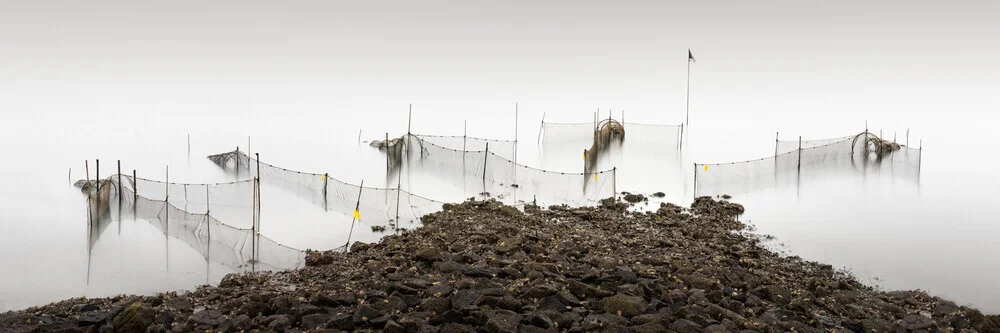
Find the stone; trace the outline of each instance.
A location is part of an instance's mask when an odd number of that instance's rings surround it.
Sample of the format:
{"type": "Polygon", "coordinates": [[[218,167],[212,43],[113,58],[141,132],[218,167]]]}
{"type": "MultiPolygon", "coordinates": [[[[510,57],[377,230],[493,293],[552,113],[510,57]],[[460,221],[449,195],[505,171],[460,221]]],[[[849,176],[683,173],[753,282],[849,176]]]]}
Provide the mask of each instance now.
{"type": "Polygon", "coordinates": [[[579,281],[577,280],[569,280],[567,287],[570,292],[574,295],[582,299],[591,298],[600,298],[612,296],[616,293],[609,291],[600,289],[579,281]]]}
{"type": "Polygon", "coordinates": [[[448,310],[435,316],[430,319],[429,322],[432,325],[440,325],[446,323],[455,323],[459,322],[463,319],[463,315],[459,311],[455,310],[448,310]]]}
{"type": "Polygon", "coordinates": [[[82,326],[99,325],[104,323],[107,319],[107,315],[105,313],[97,311],[89,311],[81,314],[77,319],[81,327],[82,326]]]}
{"type": "Polygon", "coordinates": [[[474,305],[479,296],[476,291],[472,290],[464,289],[466,290],[460,290],[451,296],[452,303],[453,309],[459,309],[464,306],[469,306],[474,305]]]}
{"type": "Polygon", "coordinates": [[[144,333],[147,327],[151,325],[155,319],[155,311],[144,303],[138,302],[130,305],[113,319],[113,325],[116,332],[127,333],[144,333]]]}
{"type": "Polygon", "coordinates": [[[540,299],[549,296],[554,295],[560,291],[553,285],[549,284],[543,284],[541,285],[533,286],[526,291],[523,296],[529,298],[536,298],[540,299]]]}
{"type": "Polygon", "coordinates": [[[435,314],[443,313],[447,311],[452,309],[452,303],[451,299],[447,298],[440,298],[432,297],[430,298],[424,299],[420,306],[422,310],[431,312],[435,314]]]}
{"type": "Polygon", "coordinates": [[[435,247],[426,247],[418,250],[414,255],[414,259],[421,261],[430,262],[441,261],[443,257],[442,253],[440,249],[435,247]]]}
{"type": "Polygon", "coordinates": [[[99,310],[99,307],[95,305],[91,304],[77,304],[73,306],[72,306],[71,310],[77,313],[81,313],[99,310]]]}
{"type": "Polygon", "coordinates": [[[383,327],[383,332],[390,333],[405,333],[406,331],[404,327],[400,324],[395,321],[391,320],[388,320],[383,327]]]}
{"type": "Polygon", "coordinates": [[[438,284],[425,289],[424,293],[429,296],[436,297],[449,297],[454,290],[454,288],[446,284],[438,284]]]}
{"type": "Polygon", "coordinates": [[[302,317],[300,321],[299,327],[306,330],[316,328],[321,325],[325,324],[331,319],[331,315],[324,313],[314,313],[302,317]]]}
{"type": "Polygon", "coordinates": [[[354,313],[353,318],[353,322],[356,324],[361,324],[366,323],[382,314],[376,310],[372,307],[366,304],[358,306],[354,313]]]}
{"type": "Polygon", "coordinates": [[[494,277],[496,273],[493,271],[485,268],[477,267],[466,269],[463,273],[464,275],[475,278],[490,278],[494,277]]]}
{"type": "Polygon", "coordinates": [[[554,323],[549,317],[542,313],[535,313],[530,315],[526,318],[529,324],[535,326],[546,329],[554,327],[554,323]]]}
{"type": "Polygon", "coordinates": [[[349,314],[345,313],[337,313],[332,315],[330,319],[327,322],[327,327],[330,328],[349,331],[353,330],[355,326],[354,323],[353,316],[349,314]]]}
{"type": "Polygon", "coordinates": [[[703,328],[699,325],[692,321],[684,319],[678,319],[669,325],[670,330],[674,331],[678,333],[700,333],[704,332],[703,328]]]}
{"type": "Polygon", "coordinates": [[[908,330],[919,330],[923,329],[928,328],[934,325],[934,321],[931,319],[921,315],[908,315],[900,322],[900,326],[908,330]]]}
{"type": "Polygon", "coordinates": [[[511,311],[499,310],[494,310],[486,313],[487,319],[488,317],[485,327],[487,332],[494,333],[513,333],[517,332],[518,325],[521,320],[521,316],[511,311]]]}
{"type": "Polygon", "coordinates": [[[279,314],[270,316],[266,319],[269,323],[267,327],[273,331],[279,332],[283,332],[287,329],[291,327],[292,323],[292,318],[288,315],[279,314]]]}
{"type": "Polygon", "coordinates": [[[632,317],[641,314],[645,308],[642,297],[623,295],[625,294],[616,294],[618,295],[607,297],[602,299],[603,308],[605,312],[626,317],[632,317]]]}

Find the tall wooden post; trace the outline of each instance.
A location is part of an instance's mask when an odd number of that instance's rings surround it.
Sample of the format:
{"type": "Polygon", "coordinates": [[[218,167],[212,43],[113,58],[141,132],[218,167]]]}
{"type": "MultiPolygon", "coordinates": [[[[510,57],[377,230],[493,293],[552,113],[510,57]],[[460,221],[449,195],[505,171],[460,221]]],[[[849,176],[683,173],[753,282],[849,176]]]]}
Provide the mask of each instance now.
{"type": "Polygon", "coordinates": [[[513,181],[516,186],[517,182],[517,168],[518,136],[518,103],[515,103],[515,125],[514,148],[514,154],[513,177],[513,181]]]}
{"type": "Polygon", "coordinates": [[[137,213],[138,193],[138,180],[136,176],[136,171],[137,170],[133,169],[133,203],[133,217],[135,221],[137,213]]]}
{"type": "Polygon", "coordinates": [[[484,165],[483,163],[484,168],[482,181],[484,198],[487,192],[486,189],[486,176],[489,152],[488,147],[489,142],[486,143],[486,144],[484,156],[484,165]]]}
{"type": "Polygon", "coordinates": [[[802,144],[802,140],[800,135],[799,139],[798,152],[798,162],[797,171],[800,172],[801,170],[801,164],[802,144]]]}
{"type": "Polygon", "coordinates": [[[122,203],[122,193],[121,172],[121,164],[119,159],[117,162],[117,178],[118,184],[117,188],[118,192],[119,210],[122,203]]]}
{"type": "Polygon", "coordinates": [[[354,212],[352,219],[352,222],[347,241],[345,245],[345,252],[349,252],[350,248],[350,241],[353,231],[354,225],[356,221],[360,216],[359,207],[360,209],[360,200],[363,190],[363,184],[364,180],[362,180],[359,189],[359,193],[354,212]]]}

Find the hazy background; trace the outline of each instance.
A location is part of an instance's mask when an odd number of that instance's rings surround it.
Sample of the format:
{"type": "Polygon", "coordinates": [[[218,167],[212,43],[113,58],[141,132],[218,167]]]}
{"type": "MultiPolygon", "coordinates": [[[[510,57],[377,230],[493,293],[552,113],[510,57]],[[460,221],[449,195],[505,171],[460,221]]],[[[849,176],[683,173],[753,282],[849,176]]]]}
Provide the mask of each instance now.
{"type": "MultiPolygon", "coordinates": [[[[189,288],[220,277],[195,261],[185,270],[183,246],[170,244],[171,271],[149,258],[163,258],[163,236],[139,225],[125,226],[121,236],[95,250],[105,257],[87,284],[85,199],[67,180],[83,178],[83,160],[101,158],[107,175],[112,160],[123,159],[123,168],[157,180],[169,163],[172,181],[202,182],[226,179],[203,156],[245,145],[247,135],[253,137],[252,149],[274,164],[330,174],[340,179],[377,178],[367,163],[374,157],[356,141],[406,132],[408,103],[414,104],[413,132],[460,135],[466,119],[470,135],[512,139],[514,102],[520,103],[519,140],[535,141],[540,121],[590,122],[596,109],[624,111],[628,122],[675,124],[684,121],[687,48],[697,57],[691,76],[691,119],[685,163],[741,160],[771,155],[775,131],[786,137],[825,138],[855,134],[868,127],[888,133],[911,131],[911,145],[924,140],[923,170],[919,192],[907,186],[830,181],[746,196],[747,216],[762,232],[773,234],[794,254],[851,269],[864,279],[880,278],[883,288],[919,288],[994,312],[1000,311],[997,288],[1000,227],[992,207],[1000,179],[995,135],[1000,87],[998,2],[772,1],[750,4],[739,1],[667,2],[414,2],[244,1],[240,2],[16,1],[0,1],[0,138],[4,139],[0,212],[0,312],[68,297],[189,288]],[[187,160],[187,134],[192,137],[192,158],[187,160]]],[[[289,237],[344,227],[306,223],[274,231],[289,237]]],[[[662,180],[665,186],[690,188],[690,180],[662,180]]],[[[302,246],[325,243],[323,239],[305,239],[302,246]]]]}

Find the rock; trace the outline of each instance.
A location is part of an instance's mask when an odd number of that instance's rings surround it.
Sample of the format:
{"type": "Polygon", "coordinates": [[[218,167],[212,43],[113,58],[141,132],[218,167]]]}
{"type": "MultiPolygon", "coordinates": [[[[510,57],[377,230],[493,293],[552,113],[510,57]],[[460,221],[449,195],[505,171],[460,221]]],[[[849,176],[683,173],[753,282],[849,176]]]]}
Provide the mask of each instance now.
{"type": "Polygon", "coordinates": [[[355,326],[353,316],[349,314],[345,313],[334,313],[327,322],[326,327],[330,328],[349,331],[353,330],[355,326]]]}
{"type": "Polygon", "coordinates": [[[331,319],[331,315],[324,313],[314,313],[302,317],[300,321],[299,327],[307,330],[315,328],[325,324],[331,319]]]}
{"type": "Polygon", "coordinates": [[[604,298],[602,301],[604,311],[608,313],[615,314],[626,317],[632,317],[641,314],[645,308],[642,297],[624,295],[622,294],[617,294],[617,295],[604,298]]]}
{"type": "Polygon", "coordinates": [[[446,323],[455,323],[460,322],[463,318],[462,314],[458,311],[454,310],[448,310],[435,316],[430,319],[429,322],[432,325],[440,325],[446,323]]]}
{"type": "Polygon", "coordinates": [[[415,253],[414,258],[417,260],[429,262],[441,261],[443,257],[440,249],[435,247],[426,247],[420,249],[415,253]]]}
{"type": "Polygon", "coordinates": [[[215,310],[207,310],[196,313],[189,318],[197,327],[208,327],[204,329],[215,328],[222,324],[225,320],[224,316],[219,311],[215,310]]]}
{"type": "Polygon", "coordinates": [[[385,324],[383,330],[383,332],[390,333],[405,333],[406,331],[404,327],[395,321],[391,320],[388,320],[385,324]]]}
{"type": "Polygon", "coordinates": [[[934,321],[931,319],[921,315],[909,315],[905,317],[899,325],[908,330],[919,330],[924,329],[930,327],[934,325],[934,321]]]}
{"type": "Polygon", "coordinates": [[[129,333],[144,333],[147,327],[152,324],[155,318],[155,313],[146,303],[137,302],[129,306],[113,318],[113,325],[116,332],[129,333]]]}
{"type": "Polygon", "coordinates": [[[476,267],[467,269],[463,273],[464,275],[475,278],[493,278],[496,273],[493,271],[485,268],[476,267]]]}
{"type": "Polygon", "coordinates": [[[554,327],[554,322],[547,316],[541,313],[536,313],[529,315],[526,319],[528,322],[528,324],[542,328],[546,329],[554,327]]]}
{"type": "Polygon", "coordinates": [[[567,287],[570,292],[574,295],[578,297],[583,299],[590,298],[600,298],[612,296],[614,295],[614,292],[603,290],[600,289],[579,281],[577,280],[569,280],[567,287]]]}
{"type": "Polygon", "coordinates": [[[435,314],[440,314],[452,309],[452,304],[451,299],[447,298],[440,298],[433,297],[424,299],[420,306],[422,310],[431,312],[435,314]]]}
{"type": "Polygon", "coordinates": [[[689,320],[684,319],[680,319],[675,321],[669,326],[671,330],[680,333],[700,333],[704,332],[703,328],[699,325],[689,320]]]}
{"type": "Polygon", "coordinates": [[[452,304],[453,308],[458,309],[465,306],[470,306],[475,303],[479,296],[477,292],[473,290],[460,290],[451,296],[452,304]]]}
{"type": "Polygon", "coordinates": [[[82,326],[99,325],[104,323],[107,319],[107,314],[97,311],[90,311],[81,314],[78,318],[79,325],[82,326]]]}
{"type": "Polygon", "coordinates": [[[715,290],[719,284],[717,280],[708,277],[693,275],[678,275],[689,287],[689,288],[698,289],[709,291],[715,290]]]}
{"type": "Polygon", "coordinates": [[[440,328],[439,333],[474,333],[475,329],[471,326],[452,322],[453,323],[448,323],[444,325],[440,328]]]}
{"type": "Polygon", "coordinates": [[[287,329],[291,327],[292,323],[292,318],[288,315],[278,314],[280,315],[274,315],[267,317],[266,321],[269,322],[268,329],[278,332],[283,332],[287,329]]]}
{"type": "Polygon", "coordinates": [[[487,332],[494,333],[504,332],[507,333],[513,333],[517,332],[518,325],[521,320],[521,316],[511,311],[499,310],[493,310],[486,313],[487,319],[488,317],[485,327],[487,332]]]}
{"type": "Polygon", "coordinates": [[[455,289],[446,284],[438,284],[425,289],[424,294],[434,297],[449,297],[454,290],[455,289]]]}
{"type": "Polygon", "coordinates": [[[94,311],[99,310],[99,307],[95,305],[87,303],[83,304],[77,304],[71,307],[71,311],[78,313],[81,313],[94,311]]]}
{"type": "Polygon", "coordinates": [[[358,253],[367,251],[373,245],[362,242],[359,241],[352,244],[349,252],[354,253],[358,253]]]}
{"type": "Polygon", "coordinates": [[[353,320],[354,324],[362,324],[366,323],[375,318],[382,315],[372,307],[366,304],[358,306],[354,313],[353,320]]]}

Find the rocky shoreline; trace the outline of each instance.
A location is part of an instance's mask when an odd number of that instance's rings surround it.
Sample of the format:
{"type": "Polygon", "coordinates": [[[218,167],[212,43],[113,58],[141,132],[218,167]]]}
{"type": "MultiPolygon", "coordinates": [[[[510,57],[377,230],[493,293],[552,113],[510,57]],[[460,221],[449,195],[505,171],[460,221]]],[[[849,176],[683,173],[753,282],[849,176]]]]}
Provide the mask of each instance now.
{"type": "Polygon", "coordinates": [[[311,252],[304,269],[275,273],[230,274],[217,286],[204,286],[190,292],[94,299],[73,299],[0,315],[0,332],[290,332],[382,331],[389,332],[574,332],[595,331],[634,332],[1000,332],[1000,319],[918,291],[878,292],[827,265],[779,255],[766,249],[735,217],[743,212],[743,206],[702,196],[688,208],[663,203],[656,212],[631,212],[628,203],[605,200],[599,208],[526,207],[523,212],[496,202],[469,202],[446,206],[444,211],[424,217],[424,228],[386,237],[378,244],[354,244],[350,253],[311,252]]]}

